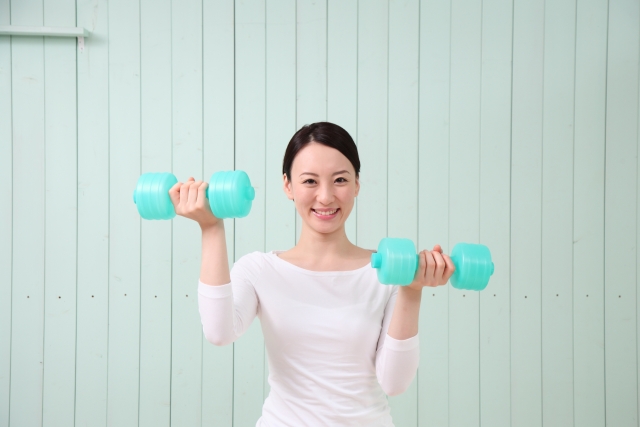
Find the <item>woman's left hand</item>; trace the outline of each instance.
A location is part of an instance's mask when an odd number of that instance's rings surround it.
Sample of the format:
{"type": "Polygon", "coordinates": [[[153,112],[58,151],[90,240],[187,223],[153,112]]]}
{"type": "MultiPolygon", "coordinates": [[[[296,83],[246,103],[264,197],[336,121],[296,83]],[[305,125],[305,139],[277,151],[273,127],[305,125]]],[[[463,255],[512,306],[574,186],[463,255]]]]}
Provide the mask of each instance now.
{"type": "Polygon", "coordinates": [[[424,250],[419,253],[420,257],[419,266],[413,281],[408,287],[417,290],[422,290],[423,287],[435,287],[445,285],[454,272],[455,267],[451,259],[448,255],[442,253],[442,249],[440,245],[435,245],[432,251],[424,250]]]}

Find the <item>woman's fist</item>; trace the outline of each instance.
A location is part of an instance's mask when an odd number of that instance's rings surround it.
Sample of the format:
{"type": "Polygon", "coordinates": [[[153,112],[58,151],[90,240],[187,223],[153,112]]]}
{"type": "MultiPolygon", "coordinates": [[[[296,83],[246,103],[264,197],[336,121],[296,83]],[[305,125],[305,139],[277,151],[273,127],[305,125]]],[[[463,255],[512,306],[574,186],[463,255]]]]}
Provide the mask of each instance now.
{"type": "Polygon", "coordinates": [[[206,195],[207,183],[203,181],[195,181],[192,176],[186,183],[177,182],[169,191],[169,195],[177,215],[183,216],[198,222],[201,227],[217,224],[221,220],[215,217],[212,212],[206,195]]]}
{"type": "Polygon", "coordinates": [[[433,251],[424,250],[419,253],[419,266],[413,281],[409,287],[415,290],[420,290],[424,287],[433,287],[445,285],[453,274],[455,270],[455,266],[449,256],[442,253],[442,249],[439,245],[435,245],[433,251]]]}

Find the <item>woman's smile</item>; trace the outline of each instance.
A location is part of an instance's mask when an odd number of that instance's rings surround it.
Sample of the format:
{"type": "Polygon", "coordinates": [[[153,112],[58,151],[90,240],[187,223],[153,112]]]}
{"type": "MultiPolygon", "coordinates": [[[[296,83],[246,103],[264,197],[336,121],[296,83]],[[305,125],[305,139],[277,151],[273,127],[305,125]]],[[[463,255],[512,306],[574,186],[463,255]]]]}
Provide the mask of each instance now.
{"type": "Polygon", "coordinates": [[[339,208],[335,208],[337,209],[327,210],[318,210],[312,209],[313,212],[316,217],[323,220],[329,220],[335,218],[340,210],[339,208]]]}

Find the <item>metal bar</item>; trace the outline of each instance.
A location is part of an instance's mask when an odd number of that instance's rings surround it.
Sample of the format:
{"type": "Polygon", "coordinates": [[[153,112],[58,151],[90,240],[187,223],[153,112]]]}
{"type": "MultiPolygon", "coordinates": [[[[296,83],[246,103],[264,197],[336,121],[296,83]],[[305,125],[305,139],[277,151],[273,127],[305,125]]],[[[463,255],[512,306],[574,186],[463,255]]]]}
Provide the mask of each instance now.
{"type": "Polygon", "coordinates": [[[0,26],[0,35],[25,36],[44,36],[67,37],[88,37],[91,33],[83,27],[47,27],[25,26],[0,26]]]}

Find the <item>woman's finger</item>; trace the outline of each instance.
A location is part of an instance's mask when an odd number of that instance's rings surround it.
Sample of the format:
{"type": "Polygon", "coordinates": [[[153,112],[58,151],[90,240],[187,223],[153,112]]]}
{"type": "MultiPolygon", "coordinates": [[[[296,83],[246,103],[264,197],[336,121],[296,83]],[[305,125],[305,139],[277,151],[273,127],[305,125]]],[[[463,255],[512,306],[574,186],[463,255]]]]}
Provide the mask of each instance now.
{"type": "Polygon", "coordinates": [[[445,269],[446,264],[441,253],[437,251],[433,251],[432,253],[435,263],[434,279],[436,280],[438,285],[442,284],[446,283],[446,281],[443,283],[443,273],[445,269]]]}
{"type": "Polygon", "coordinates": [[[443,254],[443,258],[446,264],[446,266],[445,270],[443,274],[443,279],[447,279],[445,280],[448,281],[455,271],[455,266],[453,262],[449,256],[445,254],[443,254]]]}
{"type": "Polygon", "coordinates": [[[172,186],[169,190],[168,193],[173,205],[174,205],[174,209],[178,206],[180,199],[180,190],[182,183],[178,182],[172,186]]]}
{"type": "Polygon", "coordinates": [[[189,190],[189,194],[188,205],[192,208],[194,208],[196,204],[198,196],[198,192],[199,186],[201,182],[199,181],[192,181],[189,190]]]}
{"type": "Polygon", "coordinates": [[[180,194],[179,205],[184,208],[187,205],[190,186],[190,180],[188,180],[188,181],[182,184],[180,188],[180,194]]]}
{"type": "Polygon", "coordinates": [[[207,198],[206,196],[206,192],[208,185],[206,182],[202,181],[198,187],[198,205],[203,207],[206,203],[207,198]]]}
{"type": "Polygon", "coordinates": [[[423,250],[419,254],[419,262],[418,271],[416,272],[416,276],[420,281],[424,280],[425,275],[426,273],[426,269],[427,265],[425,255],[423,250]]]}
{"type": "Polygon", "coordinates": [[[435,269],[436,263],[435,265],[435,261],[431,252],[425,249],[426,265],[425,279],[429,282],[432,282],[434,278],[435,269]]]}

